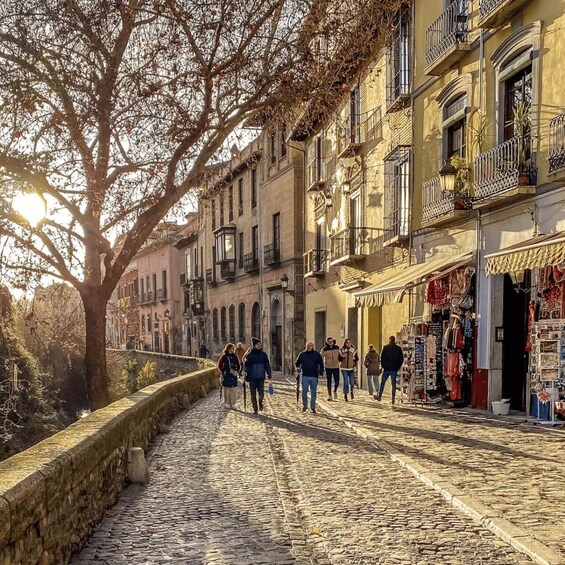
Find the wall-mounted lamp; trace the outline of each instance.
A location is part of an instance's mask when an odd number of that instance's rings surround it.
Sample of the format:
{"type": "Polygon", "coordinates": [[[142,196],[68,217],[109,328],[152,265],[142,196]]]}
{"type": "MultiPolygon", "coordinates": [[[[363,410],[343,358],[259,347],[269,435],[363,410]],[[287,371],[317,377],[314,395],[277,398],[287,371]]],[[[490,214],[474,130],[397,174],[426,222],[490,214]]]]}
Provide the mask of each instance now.
{"type": "Polygon", "coordinates": [[[455,185],[456,181],[457,169],[453,166],[449,160],[446,160],[444,165],[442,167],[438,172],[440,178],[440,182],[442,191],[452,193],[455,191],[455,185]]]}
{"type": "Polygon", "coordinates": [[[169,309],[166,309],[164,312],[164,318],[166,319],[170,319],[170,313],[169,309]]]}
{"type": "Polygon", "coordinates": [[[281,281],[281,285],[283,292],[290,295],[290,296],[294,296],[295,295],[295,291],[293,290],[289,290],[288,287],[289,279],[287,275],[285,274],[284,273],[280,280],[281,281]]]}

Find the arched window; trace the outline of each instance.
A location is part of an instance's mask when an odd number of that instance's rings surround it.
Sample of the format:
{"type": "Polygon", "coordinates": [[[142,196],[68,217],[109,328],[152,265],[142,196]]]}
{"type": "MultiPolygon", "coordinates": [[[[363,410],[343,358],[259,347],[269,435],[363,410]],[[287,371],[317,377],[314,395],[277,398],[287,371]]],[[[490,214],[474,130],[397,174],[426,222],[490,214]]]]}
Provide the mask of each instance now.
{"type": "Polygon", "coordinates": [[[218,312],[217,308],[214,308],[212,314],[212,332],[213,338],[214,340],[218,340],[218,312]]]}
{"type": "Polygon", "coordinates": [[[238,319],[239,333],[239,341],[245,343],[245,304],[240,302],[238,310],[238,315],[239,321],[238,319]]]}
{"type": "Polygon", "coordinates": [[[229,341],[233,343],[234,343],[236,339],[235,334],[236,334],[235,327],[235,307],[236,306],[232,305],[229,308],[229,341]]]}
{"type": "Polygon", "coordinates": [[[251,323],[252,337],[257,337],[255,338],[261,339],[261,319],[260,308],[259,303],[255,302],[252,308],[251,319],[251,323]]]}
{"type": "Polygon", "coordinates": [[[220,321],[220,339],[224,342],[225,342],[227,338],[226,327],[226,308],[225,306],[221,308],[220,321]]]}

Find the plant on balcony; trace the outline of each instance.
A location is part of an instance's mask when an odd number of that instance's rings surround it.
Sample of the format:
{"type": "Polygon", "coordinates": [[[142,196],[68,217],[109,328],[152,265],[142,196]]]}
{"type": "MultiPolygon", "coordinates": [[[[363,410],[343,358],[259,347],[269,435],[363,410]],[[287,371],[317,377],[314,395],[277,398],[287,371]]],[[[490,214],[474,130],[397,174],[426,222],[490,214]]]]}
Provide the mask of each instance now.
{"type": "Polygon", "coordinates": [[[530,175],[531,171],[530,158],[531,111],[530,103],[522,102],[513,108],[513,117],[509,124],[513,125],[514,133],[519,139],[517,161],[518,175],[518,182],[522,187],[530,184],[530,175]]]}
{"type": "Polygon", "coordinates": [[[450,163],[455,170],[455,180],[453,193],[453,197],[455,202],[456,208],[458,207],[463,209],[467,207],[467,201],[470,195],[469,185],[470,167],[465,158],[457,155],[451,156],[450,163]]]}

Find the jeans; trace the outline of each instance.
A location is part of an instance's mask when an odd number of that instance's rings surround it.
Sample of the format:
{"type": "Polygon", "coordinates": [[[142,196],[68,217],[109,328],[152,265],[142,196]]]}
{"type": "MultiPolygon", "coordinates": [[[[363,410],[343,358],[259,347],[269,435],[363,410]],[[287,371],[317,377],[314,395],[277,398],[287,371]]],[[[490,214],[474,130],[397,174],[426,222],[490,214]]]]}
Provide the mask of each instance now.
{"type": "Polygon", "coordinates": [[[325,369],[327,384],[328,396],[331,396],[332,388],[332,376],[334,381],[334,387],[333,392],[337,392],[338,387],[340,378],[339,377],[339,368],[327,368],[325,369]]]}
{"type": "Polygon", "coordinates": [[[378,392],[379,388],[379,376],[374,374],[373,375],[369,374],[367,374],[368,393],[372,395],[378,392]]]}
{"type": "Polygon", "coordinates": [[[342,369],[343,383],[343,392],[345,395],[349,394],[349,391],[353,392],[355,383],[355,370],[346,370],[342,369]]]}
{"type": "Polygon", "coordinates": [[[261,411],[263,408],[264,392],[264,388],[265,380],[263,379],[261,380],[253,380],[249,381],[249,387],[252,404],[254,412],[257,413],[259,408],[261,411]],[[257,400],[257,393],[258,395],[258,403],[257,400]]]}
{"type": "Polygon", "coordinates": [[[389,376],[391,377],[392,395],[392,399],[395,400],[396,391],[396,387],[397,371],[389,370],[383,370],[381,382],[379,392],[379,396],[383,396],[382,395],[384,388],[389,376]]]}
{"type": "Polygon", "coordinates": [[[317,377],[304,376],[303,374],[302,379],[302,399],[303,407],[306,408],[307,406],[307,399],[308,389],[310,389],[310,407],[313,412],[315,410],[317,391],[318,381],[317,377]]]}

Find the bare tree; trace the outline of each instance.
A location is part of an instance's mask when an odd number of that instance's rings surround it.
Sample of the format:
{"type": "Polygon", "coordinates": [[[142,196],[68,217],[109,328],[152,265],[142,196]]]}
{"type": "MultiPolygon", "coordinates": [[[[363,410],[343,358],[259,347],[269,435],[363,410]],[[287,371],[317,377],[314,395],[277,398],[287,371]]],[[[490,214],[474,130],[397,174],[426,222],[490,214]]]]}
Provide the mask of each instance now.
{"type": "Polygon", "coordinates": [[[326,0],[42,0],[5,0],[0,8],[0,99],[2,106],[0,134],[0,236],[11,243],[1,255],[2,276],[12,275],[12,283],[24,287],[46,275],[73,285],[80,294],[84,307],[86,327],[85,368],[91,407],[96,410],[109,402],[105,354],[105,306],[127,265],[158,223],[179,200],[206,178],[208,168],[230,134],[247,119],[284,112],[315,94],[320,101],[340,92],[329,69],[349,72],[366,53],[399,1],[367,0],[337,2],[326,0]],[[39,194],[49,207],[47,217],[36,226],[12,205],[14,195],[23,192],[39,194]],[[111,246],[116,234],[126,234],[119,249],[111,246]],[[319,49],[319,35],[332,46],[331,51],[319,49]]]}

